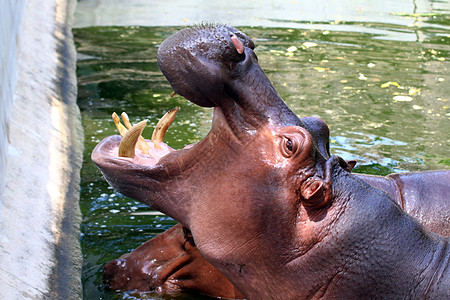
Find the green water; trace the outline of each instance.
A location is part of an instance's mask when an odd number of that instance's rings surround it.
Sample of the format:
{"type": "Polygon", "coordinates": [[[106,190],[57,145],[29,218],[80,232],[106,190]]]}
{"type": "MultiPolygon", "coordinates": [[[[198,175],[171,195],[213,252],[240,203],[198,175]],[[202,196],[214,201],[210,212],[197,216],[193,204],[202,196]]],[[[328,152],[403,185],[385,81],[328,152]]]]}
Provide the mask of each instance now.
{"type": "MultiPolygon", "coordinates": [[[[356,172],[384,175],[394,172],[450,168],[450,14],[435,15],[419,17],[422,25],[418,27],[376,23],[326,23],[332,30],[273,28],[239,28],[254,39],[260,64],[289,106],[300,116],[317,115],[326,121],[331,131],[331,152],[347,159],[357,159],[356,172]],[[393,39],[396,33],[407,35],[408,39],[393,39]],[[360,32],[357,28],[371,28],[371,33],[360,32]],[[389,39],[381,32],[389,32],[389,39]]],[[[82,180],[81,206],[83,217],[81,240],[84,260],[83,279],[85,299],[133,299],[139,295],[112,292],[102,287],[101,278],[104,264],[131,250],[175,224],[169,217],[153,214],[151,209],[112,190],[89,159],[94,146],[103,138],[117,133],[111,118],[111,112],[127,112],[133,123],[148,118],[152,127],[163,113],[177,106],[182,108],[164,140],[175,149],[198,141],[208,132],[212,114],[211,109],[200,108],[179,96],[169,97],[172,90],[158,69],[156,62],[157,47],[165,38],[180,28],[170,27],[91,27],[74,30],[78,54],[79,100],[85,132],[85,152],[82,180]]],[[[139,297],[153,299],[188,299],[190,295],[174,295],[163,298],[153,293],[139,297]]],[[[151,128],[143,132],[146,137],[151,136],[151,128]]]]}

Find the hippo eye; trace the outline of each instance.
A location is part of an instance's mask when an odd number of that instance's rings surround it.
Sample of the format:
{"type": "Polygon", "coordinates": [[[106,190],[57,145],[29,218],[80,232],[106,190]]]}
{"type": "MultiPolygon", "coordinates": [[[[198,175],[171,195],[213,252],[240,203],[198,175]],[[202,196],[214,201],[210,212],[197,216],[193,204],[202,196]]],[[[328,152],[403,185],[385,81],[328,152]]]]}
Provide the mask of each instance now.
{"type": "Polygon", "coordinates": [[[288,139],[287,138],[286,145],[286,149],[291,152],[292,152],[293,148],[293,145],[292,140],[288,139]]]}
{"type": "Polygon", "coordinates": [[[281,147],[281,151],[284,156],[288,158],[292,156],[297,150],[298,146],[297,147],[297,142],[296,140],[289,137],[284,137],[282,143],[281,147]]]}

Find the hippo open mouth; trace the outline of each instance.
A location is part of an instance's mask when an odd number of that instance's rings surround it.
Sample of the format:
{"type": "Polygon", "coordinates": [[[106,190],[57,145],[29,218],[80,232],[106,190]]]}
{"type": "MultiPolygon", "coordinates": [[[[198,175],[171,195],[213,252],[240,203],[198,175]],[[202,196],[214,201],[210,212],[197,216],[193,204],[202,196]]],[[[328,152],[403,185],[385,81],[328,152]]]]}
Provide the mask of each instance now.
{"type": "MultiPolygon", "coordinates": [[[[176,93],[200,106],[215,107],[211,131],[198,143],[179,150],[171,149],[161,141],[177,110],[171,111],[158,124],[151,141],[143,141],[140,137],[146,121],[131,127],[126,116],[122,116],[128,132],[115,120],[124,137],[114,136],[104,139],[93,151],[92,158],[110,184],[121,193],[147,204],[177,220],[188,229],[201,256],[224,274],[245,297],[257,299],[291,299],[346,298],[350,299],[395,298],[449,298],[449,241],[428,232],[415,220],[406,214],[391,197],[348,172],[351,167],[339,157],[329,155],[328,127],[322,120],[313,117],[300,119],[286,106],[257,62],[253,43],[246,35],[231,27],[220,25],[206,25],[182,30],[163,42],[158,50],[158,65],[176,93]]],[[[175,264],[177,271],[181,265],[175,264]]]]}
{"type": "MultiPolygon", "coordinates": [[[[311,140],[310,156],[312,161],[321,164],[329,158],[328,127],[322,120],[312,117],[300,119],[287,107],[257,62],[253,41],[237,29],[221,25],[202,25],[192,28],[184,29],[165,40],[161,45],[158,52],[158,65],[176,93],[198,105],[206,107],[215,107],[211,131],[202,141],[179,150],[172,149],[162,142],[165,131],[173,120],[177,110],[173,110],[162,121],[164,125],[158,124],[153,136],[152,141],[144,141],[140,135],[145,126],[145,122],[139,123],[125,134],[126,130],[121,126],[124,139],[119,136],[112,136],[104,139],[93,151],[92,158],[110,184],[121,193],[147,204],[169,215],[188,227],[186,210],[187,202],[183,202],[181,198],[190,196],[186,189],[191,190],[202,182],[189,182],[195,177],[200,165],[204,167],[215,156],[228,151],[235,152],[254,144],[256,135],[271,135],[278,138],[277,144],[287,144],[287,151],[292,148],[298,129],[311,140]],[[175,201],[176,205],[166,205],[175,201]]],[[[322,170],[317,170],[320,174],[325,177],[322,170]]]]}
{"type": "MultiPolygon", "coordinates": [[[[183,149],[173,150],[160,141],[175,112],[163,118],[162,132],[157,128],[152,141],[144,141],[139,137],[146,122],[138,124],[123,135],[107,137],[94,148],[92,159],[109,183],[118,191],[170,216],[190,231],[197,247],[204,258],[229,278],[241,292],[247,284],[253,288],[260,286],[259,274],[269,274],[266,278],[290,276],[286,268],[286,274],[280,274],[277,265],[284,265],[307,252],[319,240],[323,239],[340,208],[331,214],[325,209],[331,205],[331,172],[334,165],[348,170],[348,164],[338,157],[329,155],[329,130],[325,122],[315,117],[299,118],[287,107],[258,63],[253,42],[244,34],[232,27],[220,25],[207,25],[182,30],[164,41],[158,51],[158,65],[175,92],[197,105],[214,108],[211,130],[202,140],[183,149]],[[141,150],[134,145],[145,144],[141,150]],[[149,154],[142,153],[147,147],[149,154]],[[300,239],[303,246],[298,246],[300,239]]],[[[296,290],[291,285],[287,289],[296,290]]]]}

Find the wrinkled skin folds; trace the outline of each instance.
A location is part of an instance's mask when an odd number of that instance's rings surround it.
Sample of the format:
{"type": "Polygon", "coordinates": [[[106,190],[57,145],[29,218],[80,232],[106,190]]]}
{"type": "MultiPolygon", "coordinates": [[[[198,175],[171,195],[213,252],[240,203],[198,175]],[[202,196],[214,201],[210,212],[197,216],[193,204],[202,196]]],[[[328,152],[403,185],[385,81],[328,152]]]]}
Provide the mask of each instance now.
{"type": "Polygon", "coordinates": [[[167,148],[158,161],[136,150],[135,157],[123,158],[116,155],[122,137],[116,136],[105,138],[93,151],[92,158],[110,184],[119,192],[145,203],[177,220],[181,225],[171,231],[113,262],[118,268],[107,267],[105,274],[111,285],[126,289],[138,289],[142,286],[169,291],[178,286],[215,296],[242,297],[251,299],[382,298],[450,298],[449,239],[436,233],[447,235],[448,223],[439,222],[448,216],[448,185],[437,184],[435,179],[449,178],[448,171],[424,175],[396,175],[386,178],[350,174],[353,164],[329,154],[328,127],[322,120],[313,117],[300,119],[286,106],[258,64],[253,42],[243,33],[233,27],[218,25],[206,25],[181,30],[162,43],[158,52],[158,65],[176,93],[198,105],[215,108],[212,126],[207,136],[195,145],[178,150],[167,148]],[[150,277],[138,275],[133,283],[121,286],[120,274],[141,274],[146,267],[150,277]],[[140,257],[152,258],[164,273],[159,273],[150,265],[131,262],[140,257]],[[190,266],[207,267],[194,281],[185,280],[187,275],[196,273],[190,266]],[[211,281],[225,279],[220,285],[226,288],[218,293],[211,281]],[[441,207],[443,212],[427,214],[428,207],[441,207]],[[157,254],[154,249],[167,249],[168,256],[157,254]],[[205,281],[205,273],[219,271],[205,281]],[[424,190],[416,187],[424,182],[429,182],[424,190]],[[195,285],[200,281],[205,285],[202,290],[195,285]],[[423,197],[431,199],[424,206],[423,197]],[[125,261],[129,268],[119,268],[125,261]]]}

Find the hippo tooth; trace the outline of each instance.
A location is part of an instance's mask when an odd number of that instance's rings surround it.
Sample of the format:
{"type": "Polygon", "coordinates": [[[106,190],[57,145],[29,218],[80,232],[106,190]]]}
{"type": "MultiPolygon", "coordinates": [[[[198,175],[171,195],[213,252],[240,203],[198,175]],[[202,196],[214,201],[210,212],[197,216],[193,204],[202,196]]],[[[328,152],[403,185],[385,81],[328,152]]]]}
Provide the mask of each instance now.
{"type": "MultiPolygon", "coordinates": [[[[149,154],[149,151],[150,147],[142,136],[139,136],[136,146],[139,149],[144,153],[142,154],[149,154]]],[[[122,112],[121,116],[126,128],[129,130],[133,127],[132,126],[129,120],[128,115],[124,112],[122,112]]]]}
{"type": "Polygon", "coordinates": [[[128,130],[132,128],[132,126],[129,120],[129,118],[127,114],[128,113],[122,112],[121,116],[125,126],[128,130]]]}
{"type": "Polygon", "coordinates": [[[125,157],[134,158],[135,154],[135,150],[136,144],[146,125],[147,121],[148,120],[144,120],[133,126],[130,130],[127,131],[123,137],[122,141],[120,143],[118,153],[119,157],[125,157]]]}
{"type": "Polygon", "coordinates": [[[159,121],[155,127],[151,139],[156,149],[162,149],[160,145],[159,144],[164,141],[163,140],[166,132],[170,125],[172,124],[179,109],[179,107],[177,107],[167,112],[159,121]]]}
{"type": "MultiPolygon", "coordinates": [[[[114,112],[112,115],[112,118],[121,136],[123,137],[130,128],[132,127],[127,114],[124,111],[122,114],[122,118],[125,124],[125,126],[120,123],[120,119],[118,115],[114,112]]],[[[150,147],[140,135],[139,140],[137,146],[144,154],[149,154],[149,151],[150,147]]]]}
{"type": "Polygon", "coordinates": [[[242,43],[239,39],[235,34],[232,34],[231,37],[231,39],[234,45],[235,46],[238,53],[241,54],[244,52],[244,47],[242,43]]]}
{"type": "Polygon", "coordinates": [[[118,115],[114,112],[112,115],[112,118],[121,136],[123,137],[128,130],[120,123],[120,119],[118,115]]]}

